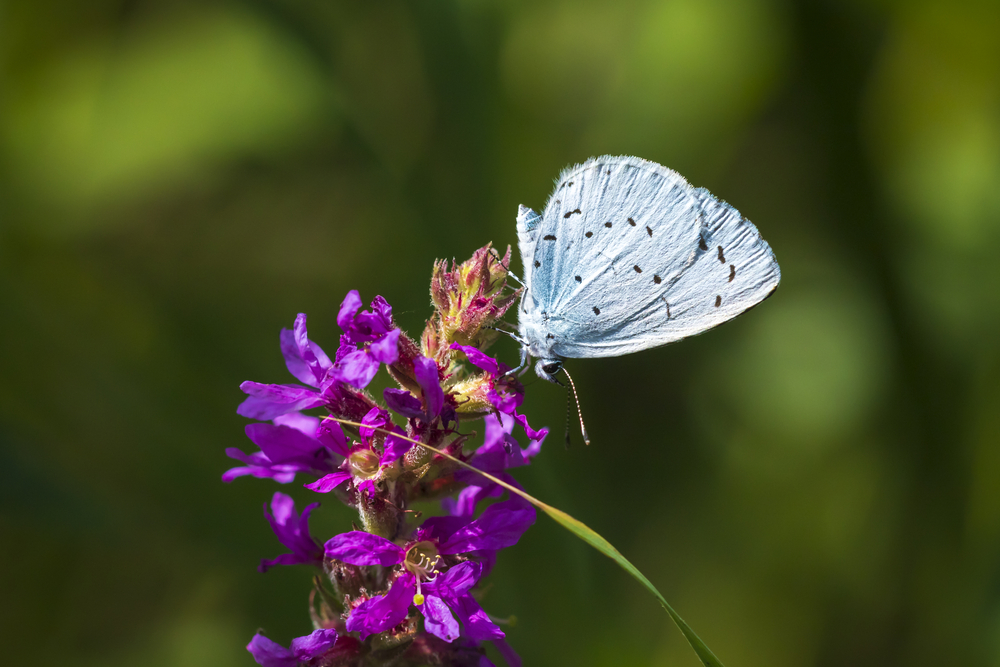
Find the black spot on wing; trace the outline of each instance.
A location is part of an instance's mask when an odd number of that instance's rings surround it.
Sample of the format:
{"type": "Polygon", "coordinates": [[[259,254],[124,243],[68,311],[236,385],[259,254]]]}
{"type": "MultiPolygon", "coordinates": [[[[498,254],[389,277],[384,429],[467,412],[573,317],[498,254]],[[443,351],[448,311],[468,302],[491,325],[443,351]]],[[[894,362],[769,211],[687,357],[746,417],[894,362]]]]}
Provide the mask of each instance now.
{"type": "Polygon", "coordinates": [[[556,237],[556,236],[550,234],[543,237],[543,240],[549,240],[553,241],[557,240],[556,237]]]}
{"type": "Polygon", "coordinates": [[[720,244],[720,246],[718,246],[718,258],[721,263],[725,264],[726,260],[723,252],[723,248],[720,244]]]}
{"type": "Polygon", "coordinates": [[[596,315],[598,315],[600,314],[600,310],[597,306],[593,307],[593,310],[596,315]]]}
{"type": "Polygon", "coordinates": [[[730,264],[730,274],[728,280],[728,282],[732,282],[734,279],[736,275],[736,269],[735,265],[730,264]]]}
{"type": "Polygon", "coordinates": [[[715,307],[720,307],[721,305],[722,300],[721,295],[717,295],[715,302],[715,307]]]}
{"type": "Polygon", "coordinates": [[[581,214],[581,210],[578,208],[576,209],[568,212],[564,214],[564,218],[568,218],[572,216],[574,214],[581,214]]]}
{"type": "Polygon", "coordinates": [[[638,265],[634,265],[634,269],[637,273],[641,273],[642,271],[642,270],[638,265]]]}
{"type": "Polygon", "coordinates": [[[607,228],[612,228],[612,222],[608,221],[610,222],[607,222],[603,225],[607,228]]]}
{"type": "Polygon", "coordinates": [[[536,268],[540,267],[541,264],[540,261],[535,260],[534,265],[536,268]]]}
{"type": "Polygon", "coordinates": [[[634,220],[631,217],[627,219],[627,220],[630,226],[636,226],[636,224],[634,220]]]}
{"type": "Polygon", "coordinates": [[[575,275],[575,280],[578,282],[582,282],[582,280],[581,276],[577,275],[576,277],[575,275]]]}
{"type": "Polygon", "coordinates": [[[647,234],[648,232],[649,237],[652,237],[653,235],[652,229],[648,226],[646,228],[647,234]]]}
{"type": "Polygon", "coordinates": [[[662,281],[661,277],[658,275],[654,275],[653,280],[655,284],[660,284],[662,281]]]}
{"type": "Polygon", "coordinates": [[[589,231],[588,230],[585,234],[586,238],[590,238],[593,236],[593,232],[589,231]]]}
{"type": "Polygon", "coordinates": [[[700,236],[699,239],[699,248],[703,251],[707,251],[708,247],[704,238],[700,236]]]}

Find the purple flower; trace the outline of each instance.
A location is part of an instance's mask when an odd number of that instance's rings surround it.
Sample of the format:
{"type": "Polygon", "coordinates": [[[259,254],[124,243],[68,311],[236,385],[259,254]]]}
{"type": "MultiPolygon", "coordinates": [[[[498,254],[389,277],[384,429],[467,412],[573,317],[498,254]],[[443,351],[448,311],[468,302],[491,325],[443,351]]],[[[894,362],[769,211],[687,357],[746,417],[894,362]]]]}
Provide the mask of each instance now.
{"type": "Polygon", "coordinates": [[[246,425],[245,431],[249,439],[259,446],[261,451],[248,455],[236,448],[227,448],[226,452],[229,457],[245,462],[248,466],[232,468],[223,474],[223,481],[229,482],[239,476],[250,475],[260,478],[271,478],[281,483],[293,481],[296,473],[303,472],[322,475],[335,469],[339,462],[339,458],[348,454],[347,440],[339,424],[330,420],[322,420],[296,412],[278,416],[273,420],[273,424],[257,423],[246,425]]]}
{"type": "Polygon", "coordinates": [[[454,409],[445,404],[445,395],[442,388],[437,364],[434,360],[424,356],[417,356],[414,360],[414,374],[421,391],[422,401],[405,389],[386,388],[383,393],[387,406],[395,412],[407,418],[420,420],[429,423],[439,416],[443,416],[445,422],[454,420],[454,409]]]}
{"type": "Polygon", "coordinates": [[[381,479],[384,468],[391,465],[408,451],[412,444],[401,430],[390,421],[389,412],[374,406],[362,420],[363,425],[359,430],[364,444],[356,445],[345,453],[346,458],[338,470],[329,473],[304,487],[322,493],[326,493],[352,479],[359,491],[375,492],[374,484],[381,479]],[[374,447],[375,436],[384,434],[381,455],[374,447]]]}
{"type": "Polygon", "coordinates": [[[358,312],[362,303],[358,291],[352,289],[342,303],[337,319],[338,324],[344,332],[334,365],[330,376],[359,389],[366,387],[377,373],[380,363],[395,364],[399,357],[398,345],[401,331],[393,326],[390,305],[379,295],[371,304],[371,310],[358,312]]]}
{"type": "Polygon", "coordinates": [[[514,376],[508,374],[509,367],[484,353],[474,347],[452,343],[450,348],[464,352],[470,363],[487,372],[490,383],[490,389],[487,396],[490,402],[498,411],[509,414],[514,412],[523,402],[524,392],[523,388],[514,376]]]}
{"type": "MultiPolygon", "coordinates": [[[[532,457],[539,453],[543,442],[547,434],[547,428],[535,433],[539,437],[530,441],[528,447],[522,449],[512,435],[516,418],[511,415],[501,414],[499,415],[487,415],[484,419],[486,426],[484,442],[469,461],[470,465],[499,478],[517,488],[521,488],[517,481],[504,471],[508,469],[528,465],[532,457]]],[[[442,500],[442,505],[449,514],[456,516],[469,516],[475,513],[476,506],[481,499],[501,496],[506,489],[473,472],[464,470],[455,474],[456,479],[468,485],[459,494],[457,500],[446,498],[442,500]]]]}
{"type": "Polygon", "coordinates": [[[505,636],[469,594],[484,570],[479,562],[458,559],[461,555],[487,557],[499,550],[514,545],[535,519],[535,509],[519,498],[489,506],[477,520],[470,517],[436,517],[426,520],[405,549],[379,536],[359,531],[339,534],[325,544],[325,556],[355,565],[402,565],[401,570],[384,595],[375,596],[355,607],[347,621],[347,630],[359,632],[363,641],[368,635],[384,632],[399,624],[408,616],[410,605],[415,604],[425,618],[425,630],[449,643],[459,636],[459,621],[464,627],[466,636],[472,639],[496,639],[505,636]]]}
{"type": "Polygon", "coordinates": [[[271,514],[264,505],[264,514],[279,541],[292,552],[283,554],[272,560],[262,560],[258,569],[262,574],[275,565],[309,564],[318,566],[322,565],[324,550],[309,534],[308,521],[311,511],[320,504],[314,503],[307,506],[300,516],[296,513],[294,499],[277,491],[271,501],[271,514]]]}
{"type": "Polygon", "coordinates": [[[315,658],[319,657],[326,653],[333,647],[337,640],[338,634],[335,629],[320,629],[306,636],[293,639],[289,649],[284,647],[260,634],[256,634],[247,646],[247,650],[251,653],[256,662],[263,667],[296,667],[301,663],[308,663],[315,658]]]}
{"type": "Polygon", "coordinates": [[[295,378],[310,386],[263,384],[249,381],[241,384],[241,390],[249,396],[236,410],[242,416],[265,421],[271,420],[280,415],[319,406],[325,402],[320,392],[309,387],[319,388],[333,364],[320,347],[308,339],[305,313],[299,313],[291,330],[283,329],[279,337],[281,349],[289,371],[295,378]]]}

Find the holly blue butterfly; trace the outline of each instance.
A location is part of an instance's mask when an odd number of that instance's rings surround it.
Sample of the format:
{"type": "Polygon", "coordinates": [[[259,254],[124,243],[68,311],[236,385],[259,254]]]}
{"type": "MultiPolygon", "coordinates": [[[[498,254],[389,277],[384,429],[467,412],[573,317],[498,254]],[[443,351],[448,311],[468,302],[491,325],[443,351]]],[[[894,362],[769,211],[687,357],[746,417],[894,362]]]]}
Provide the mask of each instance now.
{"type": "Polygon", "coordinates": [[[520,371],[531,357],[536,359],[535,372],[553,383],[564,359],[618,356],[674,342],[703,332],[735,317],[772,295],[780,280],[780,270],[772,251],[753,224],[730,205],[717,199],[707,189],[692,187],[679,173],[653,162],[630,156],[601,156],[563,170],[541,215],[521,205],[516,224],[525,288],[519,306],[519,333],[522,346],[520,371]]]}

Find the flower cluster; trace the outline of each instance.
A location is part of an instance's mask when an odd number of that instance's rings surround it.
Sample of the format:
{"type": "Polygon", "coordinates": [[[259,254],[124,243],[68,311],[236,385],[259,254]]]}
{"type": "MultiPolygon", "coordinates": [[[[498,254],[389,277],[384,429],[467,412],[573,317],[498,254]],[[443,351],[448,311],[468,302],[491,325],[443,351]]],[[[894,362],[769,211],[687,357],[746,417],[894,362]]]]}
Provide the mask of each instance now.
{"type": "Polygon", "coordinates": [[[431,664],[488,667],[483,642],[492,642],[510,666],[521,664],[498,624],[481,606],[480,582],[490,573],[499,551],[515,544],[535,519],[535,509],[517,495],[486,505],[487,501],[504,496],[505,489],[454,460],[518,486],[508,469],[528,464],[539,451],[548,430],[533,430],[519,410],[524,389],[506,366],[482,352],[497,335],[491,327],[515,301],[519,292],[507,288],[505,263],[487,245],[462,264],[435,263],[431,286],[433,312],[418,345],[395,325],[390,304],[377,296],[366,310],[357,291],[350,291],[339,309],[340,345],[332,358],[308,338],[305,314],[298,315],[292,329],[281,331],[280,346],[289,371],[300,384],[243,383],[240,388],[248,395],[237,413],[256,421],[246,426],[246,436],[260,449],[249,454],[232,447],[226,453],[243,464],[224,473],[224,482],[247,475],[287,484],[304,475],[306,488],[318,494],[331,494],[358,511],[361,526],[320,543],[309,532],[308,519],[318,503],[309,504],[299,515],[290,496],[277,492],[263,514],[288,552],[260,563],[261,573],[276,565],[310,565],[322,571],[309,600],[314,632],[293,640],[288,649],[258,633],[246,648],[263,667],[412,666],[431,664]],[[412,502],[439,501],[443,512],[414,526],[412,502]],[[383,365],[398,387],[386,388],[378,402],[367,388],[383,365]],[[466,423],[482,419],[484,439],[478,448],[466,423]],[[514,434],[521,434],[529,442],[523,449],[514,434]]]}

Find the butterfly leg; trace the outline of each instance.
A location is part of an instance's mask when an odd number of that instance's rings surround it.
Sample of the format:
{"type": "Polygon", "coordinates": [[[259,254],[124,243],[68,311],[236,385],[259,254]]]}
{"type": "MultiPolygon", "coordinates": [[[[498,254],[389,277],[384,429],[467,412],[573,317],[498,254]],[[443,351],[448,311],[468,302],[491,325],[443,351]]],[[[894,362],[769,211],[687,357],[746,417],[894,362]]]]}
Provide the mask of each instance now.
{"type": "Polygon", "coordinates": [[[511,369],[504,373],[501,377],[514,376],[518,377],[527,371],[529,356],[527,346],[519,339],[515,339],[522,343],[520,350],[520,358],[519,365],[515,368],[511,369]]]}

